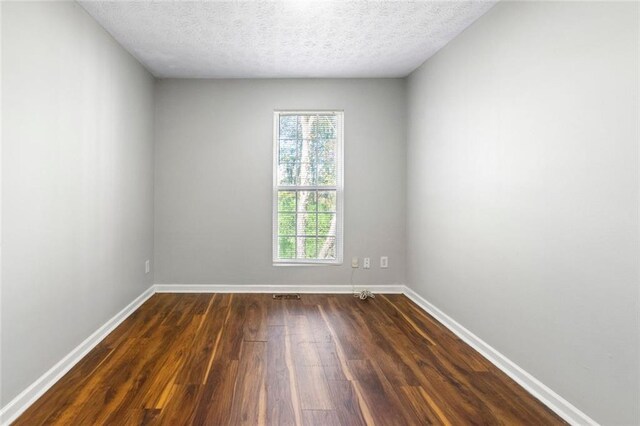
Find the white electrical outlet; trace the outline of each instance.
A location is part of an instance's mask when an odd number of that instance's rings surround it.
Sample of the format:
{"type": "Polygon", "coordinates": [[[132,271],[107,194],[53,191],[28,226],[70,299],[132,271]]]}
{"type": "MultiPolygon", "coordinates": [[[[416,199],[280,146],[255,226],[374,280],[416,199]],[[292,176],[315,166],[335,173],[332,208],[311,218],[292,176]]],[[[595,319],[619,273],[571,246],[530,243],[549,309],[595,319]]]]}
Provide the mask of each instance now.
{"type": "Polygon", "coordinates": [[[359,268],[359,261],[358,257],[352,257],[351,266],[353,268],[359,268]]]}
{"type": "Polygon", "coordinates": [[[146,260],[145,263],[145,274],[148,274],[150,271],[150,260],[146,260]]]}
{"type": "Polygon", "coordinates": [[[363,260],[363,268],[365,269],[369,269],[370,267],[370,259],[369,257],[365,257],[363,260]]]}
{"type": "Polygon", "coordinates": [[[388,268],[388,257],[386,256],[382,256],[380,259],[380,268],[388,268]]]}

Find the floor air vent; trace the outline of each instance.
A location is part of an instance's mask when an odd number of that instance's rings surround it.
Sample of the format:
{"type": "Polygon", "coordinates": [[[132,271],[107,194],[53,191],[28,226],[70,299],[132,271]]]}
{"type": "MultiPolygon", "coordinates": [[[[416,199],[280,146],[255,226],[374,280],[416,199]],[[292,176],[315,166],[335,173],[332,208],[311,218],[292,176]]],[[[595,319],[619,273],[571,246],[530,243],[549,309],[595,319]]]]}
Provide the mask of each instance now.
{"type": "Polygon", "coordinates": [[[289,294],[273,294],[273,299],[284,300],[297,300],[301,299],[300,294],[291,293],[289,294]]]}

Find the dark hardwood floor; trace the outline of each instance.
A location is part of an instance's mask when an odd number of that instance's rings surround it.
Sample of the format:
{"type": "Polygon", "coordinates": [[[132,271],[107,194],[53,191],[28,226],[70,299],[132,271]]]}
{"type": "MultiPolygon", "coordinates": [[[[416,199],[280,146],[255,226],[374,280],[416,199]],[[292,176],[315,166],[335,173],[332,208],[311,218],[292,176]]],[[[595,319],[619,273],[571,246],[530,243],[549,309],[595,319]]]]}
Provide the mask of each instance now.
{"type": "Polygon", "coordinates": [[[152,424],[183,425],[268,424],[353,425],[368,424],[391,425],[436,424],[455,425],[480,424],[564,424],[562,420],[439,323],[402,295],[379,295],[373,300],[362,301],[350,295],[302,295],[302,300],[274,300],[268,294],[156,294],[127,319],[21,416],[14,425],[58,424],[63,425],[123,425],[152,424]]]}

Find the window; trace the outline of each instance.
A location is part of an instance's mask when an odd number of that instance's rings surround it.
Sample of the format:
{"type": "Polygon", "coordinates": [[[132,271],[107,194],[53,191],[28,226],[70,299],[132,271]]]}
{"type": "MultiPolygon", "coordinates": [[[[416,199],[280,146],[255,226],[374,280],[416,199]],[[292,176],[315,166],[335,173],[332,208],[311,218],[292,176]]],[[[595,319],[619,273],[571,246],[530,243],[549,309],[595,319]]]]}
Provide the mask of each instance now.
{"type": "Polygon", "coordinates": [[[276,111],[274,117],[273,259],[274,264],[342,264],[343,190],[343,113],[331,111],[276,111]]]}

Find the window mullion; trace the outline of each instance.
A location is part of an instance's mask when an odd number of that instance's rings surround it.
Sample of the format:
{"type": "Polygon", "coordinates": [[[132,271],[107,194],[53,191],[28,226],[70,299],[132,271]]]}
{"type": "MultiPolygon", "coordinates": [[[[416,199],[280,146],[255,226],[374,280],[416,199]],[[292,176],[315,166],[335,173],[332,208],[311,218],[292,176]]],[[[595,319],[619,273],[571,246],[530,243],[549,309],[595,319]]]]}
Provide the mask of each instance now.
{"type": "MultiPolygon", "coordinates": [[[[274,115],[274,157],[274,187],[276,191],[274,202],[275,219],[274,230],[274,263],[336,263],[342,261],[343,211],[343,158],[343,117],[341,112],[301,111],[276,111],[274,115]],[[308,120],[310,128],[309,141],[309,168],[313,167],[310,178],[315,185],[294,185],[301,182],[301,168],[294,165],[301,163],[302,146],[306,133],[301,132],[302,118],[308,120]],[[325,221],[323,226],[331,226],[331,221],[327,223],[326,219],[336,220],[335,231],[332,235],[320,235],[319,217],[322,211],[325,221]],[[323,237],[332,243],[332,258],[320,258],[320,241],[323,237]],[[306,197],[314,196],[314,210],[307,211],[309,205],[300,205],[301,191],[310,194],[306,197]],[[305,253],[308,240],[313,240],[315,244],[315,256],[308,259],[305,255],[298,257],[299,251],[305,253]],[[294,211],[290,212],[286,206],[291,196],[283,194],[283,207],[279,204],[281,199],[278,191],[291,193],[296,197],[293,203],[294,211]],[[290,219],[294,220],[294,235],[280,235],[280,221],[284,219],[282,232],[290,228],[290,219]],[[315,218],[315,226],[310,233],[305,219],[308,215],[315,218]],[[325,179],[335,178],[335,185],[319,185],[321,177],[325,179]],[[280,180],[280,166],[284,172],[291,172],[290,167],[294,167],[293,174],[282,176],[288,180],[280,180]],[[333,159],[323,163],[324,153],[328,155],[332,153],[331,149],[335,150],[333,159]],[[323,191],[323,210],[320,212],[320,195],[323,191]],[[280,182],[287,182],[291,177],[294,184],[281,185],[280,182]],[[290,142],[294,136],[296,142],[294,147],[290,142]],[[335,218],[326,215],[333,214],[335,218]],[[294,253],[288,253],[292,248],[294,253]],[[281,252],[285,258],[280,257],[281,252]]],[[[328,233],[326,228],[324,234],[328,233]]]]}

